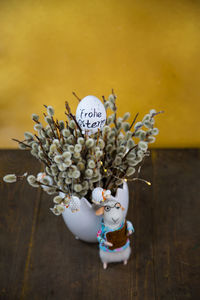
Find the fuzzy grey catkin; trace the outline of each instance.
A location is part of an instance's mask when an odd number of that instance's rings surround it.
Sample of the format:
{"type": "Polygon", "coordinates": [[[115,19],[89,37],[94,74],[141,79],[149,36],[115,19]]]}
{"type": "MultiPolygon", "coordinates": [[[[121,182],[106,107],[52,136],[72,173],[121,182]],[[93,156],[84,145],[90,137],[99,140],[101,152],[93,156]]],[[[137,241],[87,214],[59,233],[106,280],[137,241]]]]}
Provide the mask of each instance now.
{"type": "Polygon", "coordinates": [[[48,106],[47,109],[47,113],[51,118],[54,114],[54,110],[52,106],[48,106]]]}
{"type": "Polygon", "coordinates": [[[100,159],[103,154],[103,152],[101,151],[97,151],[96,154],[96,158],[100,159]]]}
{"type": "Polygon", "coordinates": [[[134,126],[134,128],[136,131],[142,127],[144,125],[143,122],[137,122],[134,126]]]}
{"type": "Polygon", "coordinates": [[[125,135],[125,139],[127,140],[131,138],[132,138],[133,133],[131,131],[127,131],[125,135]]]}
{"type": "Polygon", "coordinates": [[[59,122],[58,120],[59,127],[60,132],[61,131],[65,128],[65,124],[64,121],[60,120],[59,122]]]}
{"type": "Polygon", "coordinates": [[[35,132],[36,131],[40,131],[42,128],[42,124],[38,123],[40,124],[35,124],[34,127],[35,132]]]}
{"type": "Polygon", "coordinates": [[[107,125],[103,127],[103,135],[104,135],[109,132],[111,131],[109,130],[111,130],[109,126],[108,127],[107,125]]]}
{"type": "Polygon", "coordinates": [[[58,164],[63,162],[63,157],[61,155],[57,155],[54,157],[54,161],[58,164]]]}
{"type": "Polygon", "coordinates": [[[105,143],[103,139],[99,139],[98,144],[98,146],[101,148],[99,149],[103,149],[105,147],[105,143]]]}
{"type": "Polygon", "coordinates": [[[115,138],[115,133],[113,132],[109,132],[108,136],[108,140],[111,140],[115,138]]]}
{"type": "Polygon", "coordinates": [[[61,171],[65,171],[68,167],[66,163],[60,163],[62,164],[58,164],[58,169],[61,171]]]}
{"type": "Polygon", "coordinates": [[[83,145],[84,145],[85,141],[83,137],[79,137],[77,141],[78,141],[78,144],[83,145]]]}
{"type": "Polygon", "coordinates": [[[158,135],[159,131],[158,128],[153,128],[152,131],[153,136],[154,135],[158,135]]]}
{"type": "Polygon", "coordinates": [[[149,114],[146,114],[143,119],[142,122],[143,124],[145,121],[149,121],[151,117],[149,114]]]}
{"type": "Polygon", "coordinates": [[[125,132],[129,131],[130,127],[130,124],[127,122],[123,122],[122,125],[122,127],[125,132]]]}
{"type": "Polygon", "coordinates": [[[48,167],[45,168],[47,174],[51,176],[52,174],[52,172],[50,168],[48,167]]]}
{"type": "Polygon", "coordinates": [[[69,137],[71,134],[69,129],[64,129],[63,128],[62,133],[64,137],[69,137]]]}
{"type": "Polygon", "coordinates": [[[130,176],[134,174],[135,172],[135,168],[131,167],[129,167],[126,172],[126,176],[130,176]]]}
{"type": "Polygon", "coordinates": [[[39,120],[39,116],[38,115],[33,113],[31,116],[32,120],[38,122],[39,120]]]}
{"type": "Polygon", "coordinates": [[[53,198],[53,202],[57,204],[59,204],[63,201],[62,197],[58,196],[56,196],[53,198]]]}
{"type": "Polygon", "coordinates": [[[78,162],[77,164],[77,168],[81,171],[83,171],[85,168],[85,166],[83,162],[78,162]]]}
{"type": "Polygon", "coordinates": [[[79,170],[74,170],[72,174],[72,176],[74,179],[78,179],[79,178],[81,174],[79,170]]]}
{"type": "Polygon", "coordinates": [[[138,144],[139,149],[141,149],[145,151],[147,150],[148,146],[148,144],[146,142],[142,141],[141,140],[138,144]]]}
{"type": "Polygon", "coordinates": [[[72,179],[68,177],[65,178],[65,183],[68,185],[72,183],[72,179]]]}
{"type": "Polygon", "coordinates": [[[113,94],[112,94],[110,95],[109,95],[108,99],[109,103],[115,104],[115,98],[113,94]]]}
{"type": "Polygon", "coordinates": [[[73,145],[69,145],[68,147],[68,151],[72,153],[74,153],[74,146],[73,145]]]}
{"type": "Polygon", "coordinates": [[[154,143],[155,141],[155,137],[153,136],[149,136],[147,140],[149,143],[154,143]]]}
{"type": "Polygon", "coordinates": [[[135,141],[134,143],[133,139],[129,139],[127,142],[127,146],[129,149],[133,147],[135,145],[135,141]]]}
{"type": "Polygon", "coordinates": [[[153,114],[156,114],[156,110],[155,109],[151,109],[149,113],[152,117],[153,114]]]}
{"type": "Polygon", "coordinates": [[[6,183],[13,183],[17,181],[17,176],[14,174],[8,174],[4,176],[3,179],[6,183]]]}
{"type": "Polygon", "coordinates": [[[128,112],[126,112],[123,117],[122,120],[125,121],[129,119],[130,117],[130,113],[128,112]]]}
{"type": "Polygon", "coordinates": [[[34,187],[38,187],[41,185],[37,183],[37,180],[35,176],[33,175],[29,175],[27,178],[28,183],[32,186],[34,187]]]}
{"type": "Polygon", "coordinates": [[[88,163],[88,167],[92,169],[95,168],[96,164],[95,164],[94,160],[89,160],[88,163]]]}
{"type": "Polygon", "coordinates": [[[46,123],[51,125],[53,122],[50,116],[46,116],[45,119],[46,123]]]}
{"type": "Polygon", "coordinates": [[[92,169],[86,169],[85,171],[85,175],[89,178],[91,178],[93,174],[93,173],[92,169]]]}
{"type": "Polygon", "coordinates": [[[58,192],[56,192],[56,187],[46,187],[45,190],[49,195],[52,195],[58,192]]]}
{"type": "Polygon", "coordinates": [[[77,152],[81,152],[82,148],[81,144],[76,144],[74,148],[74,151],[77,152]]]}
{"type": "Polygon", "coordinates": [[[80,184],[75,184],[74,187],[74,189],[77,193],[81,191],[82,189],[82,185],[80,184]]]}
{"type": "Polygon", "coordinates": [[[65,151],[64,153],[63,151],[62,158],[65,160],[71,159],[72,155],[71,152],[67,151],[65,151]]]}
{"type": "Polygon", "coordinates": [[[81,155],[80,156],[80,152],[75,152],[74,151],[73,158],[78,159],[79,159],[81,155]]]}
{"type": "Polygon", "coordinates": [[[70,120],[69,125],[69,126],[71,129],[75,129],[76,128],[76,124],[74,120],[70,120]]]}
{"type": "Polygon", "coordinates": [[[90,138],[88,138],[85,144],[87,148],[92,148],[94,145],[94,139],[90,138]]]}
{"type": "Polygon", "coordinates": [[[25,132],[24,135],[25,139],[30,140],[28,139],[33,139],[33,137],[34,137],[32,133],[28,132],[25,132]]]}
{"type": "Polygon", "coordinates": [[[109,102],[107,100],[104,104],[105,109],[107,110],[109,107],[109,102]]]}
{"type": "Polygon", "coordinates": [[[116,155],[114,162],[114,164],[118,166],[119,165],[123,162],[122,161],[121,157],[117,156],[116,155]]]}
{"type": "Polygon", "coordinates": [[[152,125],[150,121],[145,121],[144,124],[145,127],[149,129],[150,128],[152,128],[152,125]]]}

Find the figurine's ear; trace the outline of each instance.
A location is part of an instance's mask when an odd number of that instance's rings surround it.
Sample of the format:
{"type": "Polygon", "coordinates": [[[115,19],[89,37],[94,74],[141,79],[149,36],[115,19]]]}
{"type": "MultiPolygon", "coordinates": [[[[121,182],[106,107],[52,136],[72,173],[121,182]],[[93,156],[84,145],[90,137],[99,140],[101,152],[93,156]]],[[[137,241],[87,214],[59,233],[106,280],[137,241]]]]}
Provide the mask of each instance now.
{"type": "Polygon", "coordinates": [[[104,207],[99,208],[96,212],[96,215],[99,216],[103,214],[104,212],[104,207]]]}

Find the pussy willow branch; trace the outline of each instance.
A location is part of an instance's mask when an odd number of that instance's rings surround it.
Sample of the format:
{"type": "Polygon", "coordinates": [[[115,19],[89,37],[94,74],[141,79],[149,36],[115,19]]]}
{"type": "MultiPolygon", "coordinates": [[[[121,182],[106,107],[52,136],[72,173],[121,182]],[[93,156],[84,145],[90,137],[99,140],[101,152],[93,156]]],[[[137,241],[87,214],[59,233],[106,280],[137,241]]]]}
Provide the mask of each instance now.
{"type": "Polygon", "coordinates": [[[31,149],[33,148],[29,145],[25,143],[14,138],[12,138],[12,140],[20,144],[22,144],[28,148],[32,148],[31,149]]]}
{"type": "Polygon", "coordinates": [[[38,141],[44,155],[47,161],[48,166],[52,164],[50,163],[52,163],[45,150],[39,137],[35,134],[34,136],[36,137],[38,141]]]}
{"type": "Polygon", "coordinates": [[[48,137],[45,130],[40,122],[34,119],[32,120],[37,124],[39,124],[43,127],[41,129],[44,134],[46,137],[47,138],[48,137]]]}
{"type": "Polygon", "coordinates": [[[81,128],[77,121],[75,117],[71,112],[70,106],[69,105],[67,101],[65,101],[65,105],[67,112],[67,114],[65,111],[65,114],[69,117],[74,120],[74,121],[82,136],[83,138],[84,136],[81,129],[81,128]]]}
{"type": "MultiPolygon", "coordinates": [[[[51,124],[49,122],[48,124],[50,127],[52,132],[55,139],[57,138],[55,134],[54,129],[53,129],[51,124]]],[[[43,114],[45,118],[47,116],[44,112],[43,114]]]]}
{"type": "Polygon", "coordinates": [[[64,145],[64,138],[62,132],[62,131],[59,124],[58,119],[56,119],[56,125],[59,131],[61,140],[62,140],[62,141],[64,145]]]}
{"type": "Polygon", "coordinates": [[[61,192],[64,193],[66,192],[60,189],[56,186],[42,183],[40,181],[36,180],[36,183],[40,185],[41,189],[42,187],[41,186],[43,185],[47,187],[55,188],[56,193],[57,192],[61,192]]]}

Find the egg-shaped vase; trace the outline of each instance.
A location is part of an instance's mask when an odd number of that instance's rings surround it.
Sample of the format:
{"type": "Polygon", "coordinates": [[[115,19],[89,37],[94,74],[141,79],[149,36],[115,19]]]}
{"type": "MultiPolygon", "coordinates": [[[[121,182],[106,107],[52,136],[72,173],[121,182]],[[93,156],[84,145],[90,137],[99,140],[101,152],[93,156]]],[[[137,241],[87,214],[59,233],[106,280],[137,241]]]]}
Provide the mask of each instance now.
{"type": "MultiPolygon", "coordinates": [[[[70,209],[66,208],[62,215],[65,223],[68,228],[76,238],[86,242],[90,242],[93,243],[97,242],[97,233],[101,226],[101,222],[102,216],[96,216],[95,212],[96,210],[96,206],[90,203],[86,198],[82,198],[80,202],[80,209],[76,212],[72,212],[70,209]]],[[[117,202],[119,202],[125,208],[124,212],[124,216],[126,216],[128,210],[129,200],[129,195],[128,186],[125,181],[122,188],[118,188],[115,197],[117,202]]]]}

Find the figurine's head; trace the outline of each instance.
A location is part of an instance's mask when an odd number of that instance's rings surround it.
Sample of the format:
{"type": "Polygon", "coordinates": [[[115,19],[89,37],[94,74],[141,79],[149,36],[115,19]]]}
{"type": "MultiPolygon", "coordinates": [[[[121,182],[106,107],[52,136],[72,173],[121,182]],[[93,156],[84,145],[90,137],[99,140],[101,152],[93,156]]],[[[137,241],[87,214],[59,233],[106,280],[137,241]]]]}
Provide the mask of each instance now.
{"type": "Polygon", "coordinates": [[[109,200],[104,202],[103,206],[96,211],[96,215],[103,215],[104,221],[105,226],[115,229],[119,227],[123,221],[124,220],[124,216],[123,211],[124,209],[120,203],[115,200],[109,200]]]}

